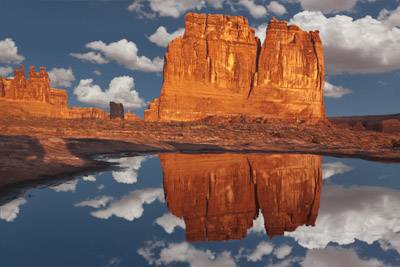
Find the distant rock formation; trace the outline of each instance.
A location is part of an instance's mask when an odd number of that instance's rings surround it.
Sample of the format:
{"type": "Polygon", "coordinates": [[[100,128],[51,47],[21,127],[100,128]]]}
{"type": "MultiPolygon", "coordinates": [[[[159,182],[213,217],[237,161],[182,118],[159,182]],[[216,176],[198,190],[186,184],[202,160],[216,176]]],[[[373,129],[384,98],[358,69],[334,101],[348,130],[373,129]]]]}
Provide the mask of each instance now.
{"type": "Polygon", "coordinates": [[[0,100],[6,100],[13,101],[13,104],[22,110],[27,114],[49,117],[62,117],[60,118],[68,117],[68,112],[67,101],[68,97],[66,91],[52,88],[50,86],[50,79],[44,67],[41,67],[39,72],[36,72],[33,66],[30,67],[29,72],[29,78],[25,78],[25,72],[24,67],[22,64],[19,68],[15,69],[14,77],[9,79],[0,77],[0,100]]]}
{"type": "Polygon", "coordinates": [[[325,117],[325,110],[323,101],[324,67],[323,49],[318,32],[304,32],[298,27],[273,18],[267,27],[266,39],[262,45],[245,18],[236,16],[211,15],[190,13],[186,15],[184,36],[177,38],[170,43],[165,56],[164,79],[160,97],[152,101],[145,113],[145,121],[189,121],[202,119],[208,116],[223,116],[240,115],[285,118],[312,118],[319,119],[325,117]]]}
{"type": "Polygon", "coordinates": [[[211,155],[161,154],[160,158],[164,176],[164,189],[166,201],[170,212],[176,216],[184,219],[186,227],[186,238],[191,241],[240,239],[246,236],[247,232],[253,225],[253,221],[261,211],[264,218],[266,231],[270,237],[281,235],[286,231],[294,231],[299,225],[314,225],[318,214],[322,185],[321,156],[303,155],[251,155],[229,154],[211,155]]]}
{"type": "MultiPolygon", "coordinates": [[[[40,71],[36,72],[33,66],[30,67],[28,80],[25,76],[24,66],[22,65],[16,69],[13,78],[6,78],[0,77],[0,104],[6,108],[0,109],[0,113],[7,113],[14,116],[41,117],[68,119],[95,119],[106,120],[110,118],[109,114],[101,109],[97,108],[92,108],[68,107],[68,95],[66,90],[63,90],[51,88],[49,76],[44,67],[40,67],[40,71]]],[[[128,120],[140,120],[140,118],[132,114],[128,120]]]]}
{"type": "Polygon", "coordinates": [[[110,104],[110,119],[119,119],[124,120],[125,116],[124,108],[122,103],[116,103],[111,101],[110,104]]]}
{"type": "Polygon", "coordinates": [[[125,120],[130,121],[142,121],[142,118],[141,118],[137,115],[133,113],[129,112],[126,112],[124,115],[125,120]]]}
{"type": "Polygon", "coordinates": [[[360,130],[369,130],[388,133],[400,133],[400,114],[390,114],[386,115],[361,116],[338,117],[334,117],[330,118],[330,121],[338,125],[349,126],[356,128],[360,130]]]}

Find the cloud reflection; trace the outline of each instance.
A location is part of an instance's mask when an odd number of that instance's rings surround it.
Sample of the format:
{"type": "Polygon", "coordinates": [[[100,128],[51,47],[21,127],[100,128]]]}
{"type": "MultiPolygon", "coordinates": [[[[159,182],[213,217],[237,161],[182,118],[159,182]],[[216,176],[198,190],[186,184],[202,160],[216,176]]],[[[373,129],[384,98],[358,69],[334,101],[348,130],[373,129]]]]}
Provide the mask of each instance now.
{"type": "Polygon", "coordinates": [[[343,174],[352,170],[352,167],[345,164],[341,162],[333,162],[331,163],[326,163],[322,165],[323,167],[323,179],[327,179],[335,175],[339,174],[343,174]]]}
{"type": "Polygon", "coordinates": [[[20,211],[20,206],[25,204],[27,202],[26,199],[22,198],[17,198],[1,206],[0,207],[0,219],[10,222],[14,221],[17,217],[20,211]]]}
{"type": "Polygon", "coordinates": [[[101,196],[93,199],[89,199],[75,204],[75,207],[87,207],[98,208],[105,207],[109,202],[113,200],[113,197],[107,196],[101,196]]]}
{"type": "Polygon", "coordinates": [[[150,204],[157,200],[163,202],[164,202],[164,193],[162,188],[147,188],[149,189],[136,190],[123,197],[122,198],[111,203],[107,208],[92,212],[91,215],[97,218],[103,219],[107,219],[113,216],[119,217],[127,220],[131,221],[142,216],[144,209],[144,204],[150,204]]]}
{"type": "Polygon", "coordinates": [[[322,267],[320,266],[329,267],[349,266],[354,267],[381,267],[386,266],[384,263],[376,259],[360,259],[356,253],[352,250],[342,249],[330,247],[322,250],[309,250],[306,255],[303,261],[301,262],[301,266],[308,267],[322,267]]]}
{"type": "Polygon", "coordinates": [[[175,263],[184,263],[189,264],[190,267],[233,267],[237,266],[232,256],[229,252],[225,251],[219,253],[215,253],[209,250],[205,250],[197,248],[187,242],[177,243],[171,243],[167,244],[161,241],[154,242],[148,242],[146,246],[138,250],[138,254],[144,257],[147,262],[152,265],[169,265],[175,263]],[[160,250],[158,254],[156,249],[160,250]]]}
{"type": "Polygon", "coordinates": [[[174,232],[175,228],[179,227],[183,229],[185,229],[185,223],[183,219],[177,217],[170,213],[167,213],[162,216],[156,219],[155,223],[162,227],[166,233],[171,234],[174,232]]]}
{"type": "Polygon", "coordinates": [[[75,192],[78,182],[78,180],[76,179],[74,180],[70,180],[58,185],[50,186],[51,189],[57,192],[75,192]]]}
{"type": "Polygon", "coordinates": [[[285,235],[293,237],[302,246],[309,249],[319,249],[324,248],[331,242],[335,242],[341,245],[351,244],[357,239],[372,245],[373,241],[384,240],[391,242],[388,238],[393,236],[400,231],[400,198],[400,192],[385,188],[373,187],[353,187],[347,188],[340,186],[328,186],[322,196],[321,206],[315,227],[300,226],[295,232],[286,232],[285,235]]]}
{"type": "Polygon", "coordinates": [[[148,156],[138,156],[136,157],[126,157],[114,159],[110,159],[108,160],[109,162],[118,163],[122,170],[117,171],[113,171],[112,174],[113,178],[119,183],[128,184],[133,184],[137,182],[138,178],[138,172],[141,167],[142,163],[144,163],[148,158],[148,156]]]}

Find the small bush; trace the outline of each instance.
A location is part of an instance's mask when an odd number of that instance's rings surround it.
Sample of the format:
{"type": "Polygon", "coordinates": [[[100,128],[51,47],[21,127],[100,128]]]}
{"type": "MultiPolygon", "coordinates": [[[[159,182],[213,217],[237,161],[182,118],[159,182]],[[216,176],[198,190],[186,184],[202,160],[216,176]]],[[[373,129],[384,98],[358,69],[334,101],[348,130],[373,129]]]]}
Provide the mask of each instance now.
{"type": "Polygon", "coordinates": [[[400,140],[393,140],[392,143],[392,148],[396,149],[400,149],[400,140]]]}
{"type": "Polygon", "coordinates": [[[321,142],[321,141],[318,136],[313,136],[311,141],[313,142],[311,143],[320,144],[321,142]]]}

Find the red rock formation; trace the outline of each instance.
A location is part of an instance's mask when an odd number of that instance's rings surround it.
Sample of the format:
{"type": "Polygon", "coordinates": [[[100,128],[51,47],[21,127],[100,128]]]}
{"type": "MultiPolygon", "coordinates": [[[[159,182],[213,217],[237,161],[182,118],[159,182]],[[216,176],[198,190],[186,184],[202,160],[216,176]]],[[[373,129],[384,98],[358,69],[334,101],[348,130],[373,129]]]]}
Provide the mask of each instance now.
{"type": "MultiPolygon", "coordinates": [[[[98,119],[105,120],[110,118],[109,114],[98,108],[77,108],[79,107],[68,108],[68,98],[67,91],[58,89],[51,88],[49,76],[43,66],[38,73],[33,66],[30,67],[29,78],[26,79],[23,64],[21,67],[15,70],[15,77],[10,79],[0,77],[0,99],[1,105],[8,107],[6,113],[14,116],[59,118],[66,119],[98,119]]],[[[134,121],[138,120],[133,113],[128,116],[130,120],[134,121]]],[[[124,118],[123,112],[121,117],[124,118]]],[[[4,114],[4,109],[1,110],[4,114]]]]}
{"type": "Polygon", "coordinates": [[[97,108],[85,108],[73,107],[69,109],[68,110],[68,118],[71,119],[94,119],[105,120],[109,119],[109,114],[101,109],[97,108]]]}
{"type": "Polygon", "coordinates": [[[138,116],[137,115],[130,112],[126,112],[124,116],[125,120],[128,121],[142,121],[142,119],[138,116]]]}
{"type": "Polygon", "coordinates": [[[400,119],[390,119],[382,121],[382,132],[395,133],[400,133],[400,119]]]}
{"type": "Polygon", "coordinates": [[[324,71],[324,61],[322,44],[318,32],[306,32],[294,25],[288,26],[285,21],[279,21],[273,18],[270,22],[268,26],[264,43],[261,50],[258,66],[257,83],[251,93],[255,102],[259,105],[260,109],[277,116],[285,117],[322,118],[325,113],[323,101],[324,71]]]}
{"type": "Polygon", "coordinates": [[[191,241],[240,239],[244,237],[252,226],[260,207],[265,219],[265,226],[268,234],[272,237],[285,231],[293,231],[296,227],[304,224],[313,225],[317,215],[322,182],[320,156],[298,155],[243,155],[237,154],[199,155],[164,154],[160,156],[164,177],[164,188],[167,204],[171,213],[184,219],[186,226],[186,238],[191,241]]]}
{"type": "Polygon", "coordinates": [[[29,79],[26,79],[23,64],[21,67],[15,70],[14,79],[9,79],[1,78],[2,86],[4,89],[3,97],[10,99],[18,100],[35,101],[44,102],[48,103],[50,98],[50,90],[51,92],[49,76],[46,72],[44,67],[41,67],[39,72],[36,72],[33,66],[30,67],[29,75],[29,79]]]}
{"type": "Polygon", "coordinates": [[[294,26],[288,26],[286,22],[272,20],[268,27],[266,40],[261,48],[259,39],[255,37],[254,30],[249,27],[247,20],[243,17],[199,14],[190,13],[186,16],[185,27],[185,33],[183,37],[179,37],[170,43],[165,57],[164,74],[164,80],[160,98],[153,100],[145,112],[145,120],[153,121],[157,120],[164,121],[189,121],[217,115],[240,115],[291,118],[321,118],[325,117],[322,93],[324,74],[323,54],[322,47],[318,32],[307,33],[294,26]]]}

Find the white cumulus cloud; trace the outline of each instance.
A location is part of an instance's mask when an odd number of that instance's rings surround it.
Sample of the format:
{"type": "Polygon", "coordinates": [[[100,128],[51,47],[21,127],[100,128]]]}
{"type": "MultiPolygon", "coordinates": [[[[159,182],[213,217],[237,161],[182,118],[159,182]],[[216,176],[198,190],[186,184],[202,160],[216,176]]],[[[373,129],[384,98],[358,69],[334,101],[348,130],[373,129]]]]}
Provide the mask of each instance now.
{"type": "Polygon", "coordinates": [[[94,64],[105,64],[109,62],[109,61],[104,58],[101,53],[90,51],[92,52],[82,53],[70,53],[71,56],[81,60],[83,61],[87,61],[94,64]]]}
{"type": "Polygon", "coordinates": [[[349,10],[353,9],[357,2],[357,0],[298,0],[303,8],[303,9],[313,11],[321,11],[325,13],[331,13],[349,10]]]}
{"type": "Polygon", "coordinates": [[[112,202],[107,208],[95,211],[90,214],[97,218],[103,219],[107,219],[113,216],[119,217],[125,219],[129,221],[133,221],[133,220],[141,217],[143,213],[144,209],[144,204],[150,204],[157,200],[164,202],[164,194],[163,189],[159,188],[150,188],[146,189],[138,190],[132,192],[118,200],[112,202]]]}
{"type": "Polygon", "coordinates": [[[183,35],[184,31],[185,30],[181,28],[171,33],[168,33],[167,29],[163,26],[161,26],[151,35],[150,35],[148,39],[153,43],[161,47],[167,47],[170,42],[174,39],[178,37],[183,35]]]}
{"type": "Polygon", "coordinates": [[[391,26],[395,26],[400,27],[400,4],[395,10],[391,10],[383,9],[379,14],[379,15],[378,19],[390,25],[391,26]]]}
{"type": "Polygon", "coordinates": [[[139,55],[138,53],[139,51],[137,45],[133,42],[125,39],[121,39],[121,40],[107,44],[102,41],[96,41],[85,44],[87,49],[94,50],[87,53],[83,54],[72,53],[71,55],[80,59],[92,62],[98,64],[102,64],[106,63],[111,60],[131,70],[134,70],[146,72],[161,72],[163,68],[163,59],[156,57],[153,59],[149,59],[148,57],[139,55]]]}
{"type": "Polygon", "coordinates": [[[358,19],[354,19],[350,16],[338,15],[331,17],[327,17],[320,12],[304,11],[295,15],[290,22],[299,26],[305,30],[319,30],[325,51],[326,66],[328,74],[335,74],[348,73],[353,74],[362,73],[366,74],[371,73],[381,73],[400,69],[400,28],[393,27],[382,21],[375,19],[370,16],[366,16],[358,19]]]}
{"type": "Polygon", "coordinates": [[[64,68],[53,68],[48,72],[51,83],[51,86],[56,87],[69,87],[71,86],[73,81],[75,81],[75,77],[71,68],[66,69],[64,68]]]}
{"type": "Polygon", "coordinates": [[[216,9],[220,9],[223,8],[223,5],[226,0],[206,0],[206,3],[212,7],[216,9]]]}
{"type": "Polygon", "coordinates": [[[14,221],[17,217],[20,211],[20,206],[25,204],[27,201],[23,198],[18,198],[0,206],[0,219],[10,222],[14,221]]]}
{"type": "MultiPolygon", "coordinates": [[[[134,0],[128,8],[129,11],[137,13],[140,17],[153,18],[157,16],[178,18],[190,10],[199,10],[205,6],[206,2],[197,0],[134,0]]],[[[210,4],[214,7],[222,8],[222,0],[209,0],[210,4]]]]}
{"type": "Polygon", "coordinates": [[[237,0],[233,1],[223,0],[134,0],[130,6],[129,4],[128,10],[137,14],[139,18],[144,18],[169,17],[176,18],[180,17],[189,11],[198,11],[202,9],[222,9],[225,5],[231,8],[232,12],[236,12],[238,8],[244,8],[255,18],[260,18],[265,17],[268,13],[268,11],[272,12],[278,15],[282,15],[287,12],[285,7],[277,1],[272,1],[266,6],[266,1],[246,0],[237,0]]]}
{"type": "Polygon", "coordinates": [[[126,109],[136,109],[145,106],[144,99],[140,98],[139,93],[135,90],[135,86],[134,79],[128,76],[121,76],[113,79],[110,83],[108,88],[104,90],[98,85],[94,84],[93,79],[84,79],[80,80],[79,84],[74,88],[74,95],[77,99],[79,101],[83,103],[94,105],[105,108],[109,107],[109,102],[112,101],[122,103],[126,109]]]}
{"type": "Polygon", "coordinates": [[[261,18],[266,16],[268,12],[267,13],[267,8],[263,5],[256,4],[254,0],[239,0],[238,4],[242,6],[247,9],[251,16],[255,18],[261,18]]]}
{"type": "Polygon", "coordinates": [[[23,56],[18,54],[18,48],[12,38],[7,38],[3,40],[0,40],[0,63],[7,64],[17,64],[23,61],[24,57],[23,56]]]}
{"type": "Polygon", "coordinates": [[[268,11],[269,11],[277,15],[283,15],[287,13],[287,11],[284,5],[283,5],[277,1],[271,1],[267,6],[268,11]]]}

